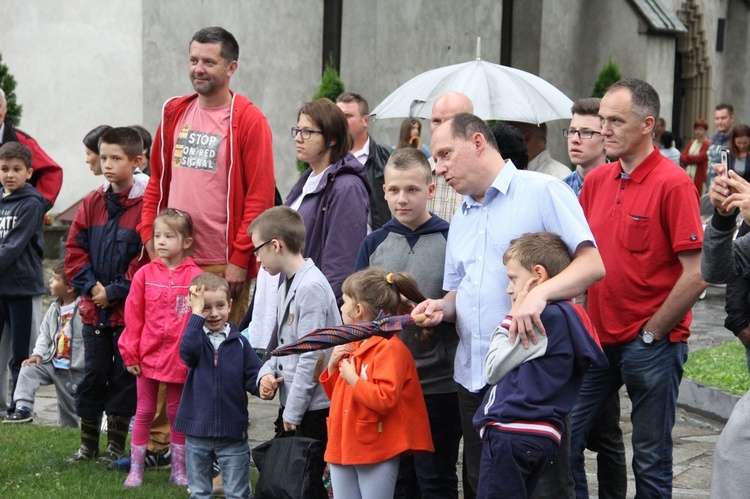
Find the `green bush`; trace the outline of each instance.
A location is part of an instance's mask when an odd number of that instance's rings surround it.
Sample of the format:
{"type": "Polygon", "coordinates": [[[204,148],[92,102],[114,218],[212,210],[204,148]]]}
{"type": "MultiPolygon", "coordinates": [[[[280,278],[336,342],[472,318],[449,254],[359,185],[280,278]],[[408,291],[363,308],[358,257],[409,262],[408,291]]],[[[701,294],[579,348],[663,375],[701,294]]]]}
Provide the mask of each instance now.
{"type": "Polygon", "coordinates": [[[10,74],[8,66],[2,62],[2,55],[0,52],[0,87],[5,93],[7,104],[7,109],[6,118],[12,123],[17,126],[20,124],[22,113],[22,107],[17,101],[15,92],[16,84],[15,78],[10,74]]]}
{"type": "Polygon", "coordinates": [[[732,341],[728,343],[695,352],[689,354],[688,360],[685,365],[684,375],[697,382],[718,388],[724,391],[738,395],[743,395],[750,390],[750,377],[747,366],[747,359],[744,346],[738,341],[732,341]]]}
{"type": "Polygon", "coordinates": [[[604,66],[600,72],[593,88],[592,95],[590,96],[599,98],[603,97],[607,89],[614,83],[622,78],[619,68],[610,58],[608,62],[604,66]]]}

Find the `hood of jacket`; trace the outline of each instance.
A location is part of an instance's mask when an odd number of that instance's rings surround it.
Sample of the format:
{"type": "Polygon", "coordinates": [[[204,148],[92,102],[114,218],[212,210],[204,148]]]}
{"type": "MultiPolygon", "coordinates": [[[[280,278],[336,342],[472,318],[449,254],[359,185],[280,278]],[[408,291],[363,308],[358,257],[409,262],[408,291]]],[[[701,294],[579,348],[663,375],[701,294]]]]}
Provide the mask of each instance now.
{"type": "MultiPolygon", "coordinates": [[[[325,175],[313,193],[317,193],[325,189],[327,184],[334,181],[337,176],[349,174],[354,175],[360,178],[365,186],[369,197],[372,191],[372,188],[365,168],[351,153],[347,153],[344,157],[330,166],[325,175]]],[[[286,204],[288,205],[298,197],[301,193],[305,183],[312,173],[312,169],[308,168],[301,176],[299,181],[295,185],[286,197],[286,204]]]]}
{"type": "Polygon", "coordinates": [[[29,198],[33,198],[38,199],[40,203],[44,204],[45,202],[43,197],[32,185],[27,183],[23,185],[23,186],[7,196],[0,196],[0,203],[6,204],[10,203],[14,203],[21,200],[29,198]]]}

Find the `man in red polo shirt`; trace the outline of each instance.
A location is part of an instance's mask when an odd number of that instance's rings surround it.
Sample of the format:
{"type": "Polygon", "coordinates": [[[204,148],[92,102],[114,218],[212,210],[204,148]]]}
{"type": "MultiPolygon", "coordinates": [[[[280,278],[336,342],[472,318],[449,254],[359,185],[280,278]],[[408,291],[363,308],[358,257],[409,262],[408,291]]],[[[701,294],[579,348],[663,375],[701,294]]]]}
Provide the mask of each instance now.
{"type": "Polygon", "coordinates": [[[588,288],[588,312],[597,330],[610,364],[609,369],[590,369],[586,374],[580,394],[572,413],[571,459],[578,497],[588,497],[583,452],[592,424],[598,420],[607,400],[624,384],[632,401],[634,468],[637,497],[672,497],[672,430],[675,420],[676,400],[686,358],[692,306],[706,285],[701,278],[700,261],[703,231],[699,215],[698,196],[695,186],[679,167],[662,156],[650,139],[660,110],[659,95],[647,82],[626,78],[611,86],[601,101],[599,115],[608,155],[620,160],[599,167],[589,174],[580,195],[580,201],[605,265],[606,277],[588,288]]]}

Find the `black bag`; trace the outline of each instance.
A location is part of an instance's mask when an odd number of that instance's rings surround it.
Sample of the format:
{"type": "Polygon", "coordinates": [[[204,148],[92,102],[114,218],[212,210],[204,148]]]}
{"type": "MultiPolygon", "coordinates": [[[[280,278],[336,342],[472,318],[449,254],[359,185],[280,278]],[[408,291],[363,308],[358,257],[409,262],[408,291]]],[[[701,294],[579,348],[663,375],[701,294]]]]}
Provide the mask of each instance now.
{"type": "Polygon", "coordinates": [[[324,451],[322,442],[311,438],[296,436],[278,436],[252,449],[252,457],[259,471],[259,476],[254,493],[254,499],[303,499],[323,497],[327,496],[322,480],[324,470],[323,457],[324,451]]]}

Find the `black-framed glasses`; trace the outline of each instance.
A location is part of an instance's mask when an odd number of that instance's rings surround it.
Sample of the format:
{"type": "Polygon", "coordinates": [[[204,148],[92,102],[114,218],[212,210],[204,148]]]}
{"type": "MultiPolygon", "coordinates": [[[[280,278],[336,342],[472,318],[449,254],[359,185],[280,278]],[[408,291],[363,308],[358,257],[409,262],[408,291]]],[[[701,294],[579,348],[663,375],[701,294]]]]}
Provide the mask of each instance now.
{"type": "Polygon", "coordinates": [[[263,243],[254,249],[253,252],[254,256],[257,257],[260,251],[263,247],[267,245],[273,241],[273,239],[272,239],[263,243]]]}
{"type": "Polygon", "coordinates": [[[307,140],[311,138],[312,134],[323,134],[323,131],[314,129],[295,127],[291,127],[291,136],[294,140],[299,133],[303,140],[307,140]]]}
{"type": "Polygon", "coordinates": [[[564,137],[569,138],[574,137],[576,133],[579,135],[580,139],[590,139],[596,134],[601,135],[601,132],[585,129],[581,129],[569,128],[563,130],[564,137]]]}

